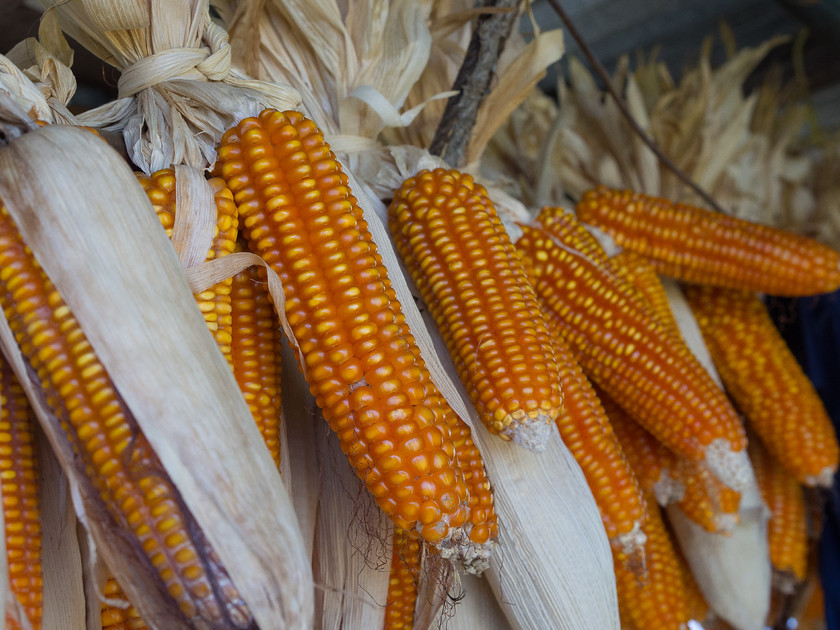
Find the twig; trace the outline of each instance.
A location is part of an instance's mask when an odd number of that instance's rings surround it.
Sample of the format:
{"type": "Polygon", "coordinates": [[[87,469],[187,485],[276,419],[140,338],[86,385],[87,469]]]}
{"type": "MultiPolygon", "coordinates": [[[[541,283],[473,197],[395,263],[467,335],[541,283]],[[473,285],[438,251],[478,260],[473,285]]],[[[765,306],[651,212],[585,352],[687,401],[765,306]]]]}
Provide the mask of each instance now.
{"type": "Polygon", "coordinates": [[[723,208],[702,188],[696,183],[667,156],[661,151],[655,143],[638,124],[629,111],[623,99],[616,90],[605,68],[596,57],[575,26],[571,19],[557,0],[547,0],[560,18],[597,74],[603,82],[607,91],[614,100],[621,113],[626,119],[633,130],[656,156],[661,164],[674,173],[681,181],[695,192],[712,209],[722,213],[724,212],[723,208]]]}
{"type": "Polygon", "coordinates": [[[441,155],[448,164],[458,167],[462,160],[482,101],[489,92],[500,55],[518,15],[518,8],[521,0],[484,0],[483,7],[495,7],[503,10],[481,15],[474,30],[463,62],[452,87],[459,93],[449,99],[430,147],[430,152],[435,155],[441,155]]]}

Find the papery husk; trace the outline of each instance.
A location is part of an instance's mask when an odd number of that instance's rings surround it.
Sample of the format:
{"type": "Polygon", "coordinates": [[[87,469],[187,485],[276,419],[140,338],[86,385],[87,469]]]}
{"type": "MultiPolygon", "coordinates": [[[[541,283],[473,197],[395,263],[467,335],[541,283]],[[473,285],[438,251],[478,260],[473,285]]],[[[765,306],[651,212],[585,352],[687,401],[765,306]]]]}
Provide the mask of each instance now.
{"type": "MultiPolygon", "coordinates": [[[[89,131],[55,125],[27,133],[0,151],[0,194],[23,237],[67,303],[137,421],[261,627],[309,628],[312,616],[312,579],[301,536],[286,492],[233,377],[197,309],[182,268],[133,173],[117,155],[89,131]],[[201,418],[201,427],[183,420],[187,418],[201,418]]],[[[94,536],[98,549],[141,614],[160,628],[184,627],[172,603],[161,596],[154,581],[111,535],[92,486],[79,473],[68,444],[57,435],[58,424],[47,409],[41,392],[32,380],[3,319],[2,342],[68,477],[77,514],[94,536]]]]}
{"type": "MultiPolygon", "coordinates": [[[[676,505],[667,507],[667,517],[699,587],[713,611],[738,630],[760,630],[769,611],[771,587],[771,569],[767,533],[768,511],[763,502],[753,474],[752,482],[742,491],[739,509],[740,520],[730,534],[725,536],[711,533],[686,518],[676,505]]],[[[663,283],[667,291],[672,311],[688,346],[720,387],[721,383],[692,314],[676,283],[666,279],[663,283]]]]}
{"type": "Polygon", "coordinates": [[[83,586],[82,556],[76,532],[76,520],[67,480],[56,459],[43,432],[37,428],[37,453],[40,471],[40,487],[42,530],[42,564],[44,584],[44,613],[41,630],[81,630],[85,628],[85,602],[83,586]]]}
{"type": "Polygon", "coordinates": [[[452,592],[457,601],[452,616],[448,620],[446,627],[450,630],[472,630],[478,628],[485,630],[510,630],[511,627],[498,604],[487,580],[481,577],[466,575],[459,575],[452,592]]]}
{"type": "Polygon", "coordinates": [[[336,628],[383,628],[384,624],[390,572],[391,551],[390,544],[393,538],[393,524],[379,508],[365,486],[352,469],[342,451],[337,437],[318,413],[315,433],[317,446],[315,456],[321,470],[321,480],[313,562],[313,573],[316,584],[315,603],[315,630],[330,630],[336,628]]]}
{"type": "Polygon", "coordinates": [[[454,585],[460,574],[456,571],[451,562],[442,558],[437,554],[430,552],[426,546],[421,546],[421,555],[420,572],[418,577],[413,626],[413,630],[430,630],[438,628],[442,625],[444,620],[451,616],[452,608],[451,597],[454,590],[454,585]]]}
{"type": "Polygon", "coordinates": [[[231,51],[226,31],[210,19],[207,0],[136,2],[132,0],[41,0],[57,14],[63,30],[101,59],[120,70],[119,99],[78,115],[78,121],[87,126],[122,132],[130,159],[141,170],[150,173],[174,164],[186,164],[203,170],[215,162],[215,150],[223,133],[244,117],[257,115],[263,108],[291,109],[300,105],[300,97],[295,90],[287,86],[256,81],[230,66],[231,51]]]}

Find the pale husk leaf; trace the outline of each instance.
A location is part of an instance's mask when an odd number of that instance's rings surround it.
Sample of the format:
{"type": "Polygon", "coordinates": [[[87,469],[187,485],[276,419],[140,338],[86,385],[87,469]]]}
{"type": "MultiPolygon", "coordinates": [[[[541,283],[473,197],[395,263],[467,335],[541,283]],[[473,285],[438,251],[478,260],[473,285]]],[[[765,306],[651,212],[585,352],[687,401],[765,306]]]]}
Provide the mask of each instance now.
{"type": "MultiPolygon", "coordinates": [[[[0,151],[0,193],[26,241],[76,317],[101,361],[260,625],[264,627],[309,627],[312,613],[312,582],[302,540],[288,497],[232,375],[198,311],[180,265],[143,192],[127,165],[106,145],[88,132],[68,127],[49,127],[27,134],[0,151]],[[201,427],[183,419],[201,417],[201,427]],[[26,176],[33,171],[41,174],[36,182],[26,176]],[[83,152],[85,161],[71,157],[83,152]]],[[[70,477],[72,491],[81,493],[77,508],[123,587],[148,618],[158,620],[166,611],[150,601],[153,591],[143,578],[122,566],[96,515],[84,514],[84,487],[68,463],[73,458],[57,450],[70,477]]],[[[159,627],[176,628],[179,622],[159,622],[159,627]]],[[[51,424],[42,406],[39,415],[45,425],[51,424]]],[[[19,362],[16,366],[19,376],[27,376],[19,362]]]]}
{"type": "MultiPolygon", "coordinates": [[[[768,512],[763,503],[753,473],[750,482],[742,492],[739,512],[740,520],[730,534],[725,536],[708,532],[685,517],[676,505],[667,507],[667,514],[681,548],[687,559],[692,572],[705,598],[715,612],[738,630],[760,630],[769,611],[771,582],[771,572],[767,534],[768,512]]],[[[720,387],[721,382],[689,307],[675,282],[668,280],[665,284],[672,311],[688,346],[720,387]]]]}
{"type": "Polygon", "coordinates": [[[42,630],[83,630],[85,626],[85,601],[83,589],[82,559],[76,531],[76,519],[66,479],[47,442],[46,436],[39,429],[37,433],[38,457],[41,475],[42,563],[44,583],[44,613],[42,630]]]}
{"type": "Polygon", "coordinates": [[[148,173],[177,164],[186,164],[202,170],[215,162],[215,149],[223,133],[244,117],[257,115],[263,108],[291,109],[300,105],[300,97],[292,87],[255,81],[231,66],[231,51],[227,33],[210,19],[207,0],[136,2],[132,0],[42,0],[58,14],[63,29],[92,52],[121,71],[118,99],[80,115],[77,120],[91,127],[122,131],[130,158],[139,168],[148,173]]]}
{"type": "Polygon", "coordinates": [[[455,569],[452,563],[431,552],[424,546],[421,550],[421,567],[417,587],[413,630],[430,630],[440,627],[443,619],[451,614],[450,598],[455,591],[454,585],[459,574],[455,569]]]}
{"type": "MultiPolygon", "coordinates": [[[[41,92],[29,79],[8,57],[0,55],[0,91],[15,103],[19,111],[26,115],[33,120],[52,121],[52,114],[50,108],[41,92]]],[[[7,110],[7,105],[1,108],[7,110]]]]}
{"type": "Polygon", "coordinates": [[[389,585],[390,545],[393,535],[393,525],[384,513],[380,510],[362,482],[351,468],[341,448],[337,437],[320,414],[315,418],[316,455],[321,471],[321,481],[313,563],[313,571],[316,584],[315,603],[316,613],[315,628],[326,630],[334,628],[380,628],[384,626],[385,610],[389,585]]]}
{"type": "Polygon", "coordinates": [[[493,593],[487,580],[482,577],[467,575],[458,575],[456,584],[453,590],[456,596],[462,596],[455,607],[453,616],[448,620],[447,626],[448,630],[471,630],[477,628],[485,630],[510,630],[512,626],[508,622],[493,593]]]}

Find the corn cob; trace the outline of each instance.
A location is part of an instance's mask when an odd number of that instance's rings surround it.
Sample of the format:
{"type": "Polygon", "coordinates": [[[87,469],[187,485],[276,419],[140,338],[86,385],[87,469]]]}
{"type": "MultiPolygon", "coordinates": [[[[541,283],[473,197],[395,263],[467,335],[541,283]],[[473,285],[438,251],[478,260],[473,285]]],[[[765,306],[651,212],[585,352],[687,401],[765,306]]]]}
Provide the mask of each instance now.
{"type": "Polygon", "coordinates": [[[600,187],[584,194],[576,209],[579,219],[607,231],[622,248],[636,252],[651,259],[658,272],[688,282],[788,296],[808,295],[833,291],[840,287],[840,253],[809,238],[712,212],[708,210],[628,191],[617,191],[600,187]]]}
{"type": "Polygon", "coordinates": [[[131,604],[115,579],[111,576],[106,582],[102,593],[108,600],[118,600],[125,603],[127,607],[120,607],[103,602],[101,608],[101,622],[102,630],[147,630],[147,626],[135,608],[131,604]]]}
{"type": "Polygon", "coordinates": [[[299,346],[299,358],[316,401],[333,430],[338,434],[342,449],[385,513],[402,529],[417,529],[430,544],[454,548],[463,539],[461,526],[466,523],[469,497],[444,417],[448,410],[444,403],[430,407],[425,401],[438,395],[424,366],[416,361],[416,353],[399,305],[358,203],[347,186],[348,180],[316,125],[298,113],[266,110],[257,118],[247,118],[223,136],[216,169],[232,189],[249,247],[279,274],[286,296],[286,316],[299,346]]]}
{"type": "Polygon", "coordinates": [[[145,558],[149,572],[155,575],[189,622],[212,628],[252,628],[251,615],[189,511],[182,507],[180,496],[122,400],[72,313],[24,244],[4,205],[0,205],[0,303],[22,354],[39,381],[49,408],[58,420],[87,477],[102,499],[104,512],[110,516],[114,535],[122,536],[137,558],[145,558]]]}
{"type": "Polygon", "coordinates": [[[746,443],[743,427],[731,406],[685,345],[671,338],[651,316],[643,298],[616,274],[571,251],[577,248],[580,240],[576,235],[583,227],[568,219],[546,221],[546,231],[525,225],[517,247],[530,262],[537,292],[587,375],[666,446],[695,461],[704,461],[724,483],[739,490],[749,483],[749,467],[744,450],[746,443]]]}
{"type": "Polygon", "coordinates": [[[413,627],[414,613],[417,595],[417,583],[420,566],[420,543],[417,536],[395,527],[393,538],[393,548],[384,625],[385,630],[409,630],[413,627]]]}
{"type": "Polygon", "coordinates": [[[644,543],[641,529],[645,515],[645,500],[639,483],[613,431],[593,387],[561,337],[556,321],[548,320],[560,375],[565,409],[556,422],[562,440],[575,458],[583,473],[597,503],[606,532],[612,544],[620,545],[629,551],[633,547],[640,548],[644,543]]]}
{"type": "Polygon", "coordinates": [[[820,485],[829,486],[840,461],[840,450],[835,430],[815,389],[796,361],[774,324],[761,300],[752,293],[694,286],[686,288],[686,295],[716,366],[727,389],[751,426],[776,459],[800,482],[809,486],[820,485]]]}
{"type": "Polygon", "coordinates": [[[776,574],[777,585],[787,592],[791,592],[795,583],[805,580],[808,547],[805,497],[802,488],[797,482],[771,455],[757,439],[750,439],[749,452],[755,472],[757,482],[763,498],[771,513],[768,529],[768,540],[770,551],[770,560],[776,574]]]}
{"type": "MultiPolygon", "coordinates": [[[[23,609],[33,630],[40,630],[43,613],[43,579],[41,561],[41,526],[38,472],[34,440],[34,420],[31,409],[23,390],[4,357],[0,354],[0,485],[2,496],[9,586],[23,609]]],[[[10,617],[7,612],[6,627],[19,627],[16,620],[10,617]]]]}
{"type": "Polygon", "coordinates": [[[389,225],[396,247],[433,317],[454,361],[457,371],[484,423],[491,432],[533,450],[543,451],[550,434],[549,423],[556,419],[562,407],[558,376],[545,322],[520,260],[484,188],[467,175],[454,170],[423,171],[402,183],[389,208],[389,225]]]}
{"type": "MultiPolygon", "coordinates": [[[[211,332],[228,363],[232,365],[231,350],[231,278],[221,281],[209,289],[195,295],[196,301],[211,332]]],[[[207,182],[213,190],[217,213],[216,229],[214,238],[206,260],[214,260],[234,252],[238,230],[238,218],[232,194],[223,181],[218,178],[212,178],[207,182]]],[[[175,172],[172,168],[158,171],[149,176],[142,173],[136,174],[168,236],[171,238],[177,210],[175,201],[176,195],[175,189],[176,183],[175,172]]]]}
{"type": "Polygon", "coordinates": [[[613,548],[619,608],[623,626],[636,630],[681,630],[690,619],[685,585],[682,576],[682,570],[675,548],[665,527],[658,507],[652,497],[646,502],[649,507],[643,528],[646,539],[644,550],[646,566],[646,579],[640,579],[638,571],[633,571],[626,554],[619,549],[613,548]]]}
{"type": "Polygon", "coordinates": [[[674,502],[687,517],[708,531],[724,533],[732,531],[739,519],[740,494],[719,482],[703,465],[672,453],[636,422],[605,393],[599,390],[598,394],[612,426],[625,453],[645,492],[652,493],[662,508],[674,502]]]}
{"type": "Polygon", "coordinates": [[[231,289],[232,327],[232,359],[234,375],[275,463],[280,466],[280,445],[279,438],[281,401],[280,396],[281,363],[280,358],[280,330],[271,300],[266,287],[265,268],[250,267],[234,276],[231,289]]]}

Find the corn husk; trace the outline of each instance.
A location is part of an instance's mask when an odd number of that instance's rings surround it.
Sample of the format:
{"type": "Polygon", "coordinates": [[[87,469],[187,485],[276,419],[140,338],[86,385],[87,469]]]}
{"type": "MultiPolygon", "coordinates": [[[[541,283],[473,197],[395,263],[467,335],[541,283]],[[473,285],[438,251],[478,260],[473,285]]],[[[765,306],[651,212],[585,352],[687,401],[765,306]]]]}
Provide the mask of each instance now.
{"type": "Polygon", "coordinates": [[[388,591],[391,554],[390,543],[393,537],[393,525],[374,500],[350,466],[341,450],[337,437],[318,413],[316,431],[317,457],[321,471],[317,525],[315,535],[316,544],[313,561],[313,572],[317,587],[315,599],[315,628],[324,630],[336,628],[380,628],[384,626],[385,612],[388,591]]]}
{"type": "MultiPolygon", "coordinates": [[[[181,266],[130,170],[109,147],[88,132],[66,127],[50,127],[27,133],[0,150],[0,193],[23,236],[77,318],[121,394],[261,627],[309,627],[312,613],[312,583],[301,536],[293,517],[290,502],[230,371],[198,312],[181,266]],[[201,425],[183,421],[188,418],[201,418],[201,425]],[[26,176],[31,172],[42,173],[36,181],[26,176]]],[[[159,628],[182,628],[181,621],[160,597],[150,580],[107,534],[91,488],[77,471],[67,445],[56,434],[57,425],[31,381],[3,319],[2,344],[21,379],[68,477],[77,514],[94,536],[97,547],[138,609],[159,628]]]]}
{"type": "MultiPolygon", "coordinates": [[[[753,475],[752,483],[742,490],[739,511],[739,522],[729,535],[724,536],[708,532],[691,521],[673,504],[667,508],[668,519],[700,589],[713,611],[738,630],[761,630],[769,611],[771,587],[771,570],[767,534],[768,510],[764,505],[753,475]]],[[[703,342],[701,333],[676,283],[666,279],[664,283],[673,313],[688,346],[721,387],[721,382],[703,342]]]]}
{"type": "Polygon", "coordinates": [[[177,164],[186,164],[202,170],[215,161],[215,150],[223,132],[245,117],[255,115],[264,108],[291,109],[300,103],[299,95],[291,87],[255,81],[231,66],[231,51],[227,33],[209,17],[208,0],[134,2],[130,0],[43,0],[45,5],[58,14],[62,29],[101,59],[121,70],[118,99],[77,116],[79,122],[88,126],[122,132],[130,159],[137,167],[148,173],[177,164]]]}
{"type": "Polygon", "coordinates": [[[488,582],[482,577],[464,575],[459,577],[452,595],[458,599],[451,617],[448,621],[447,627],[451,630],[470,630],[474,628],[481,628],[485,630],[507,630],[511,628],[497,602],[488,582]]]}

